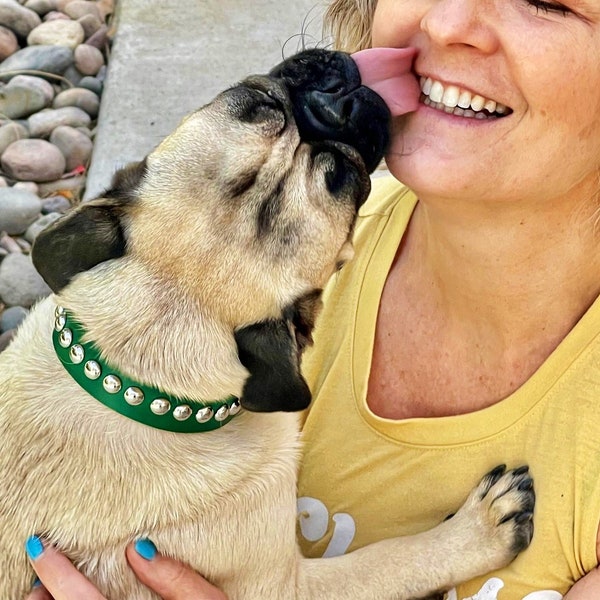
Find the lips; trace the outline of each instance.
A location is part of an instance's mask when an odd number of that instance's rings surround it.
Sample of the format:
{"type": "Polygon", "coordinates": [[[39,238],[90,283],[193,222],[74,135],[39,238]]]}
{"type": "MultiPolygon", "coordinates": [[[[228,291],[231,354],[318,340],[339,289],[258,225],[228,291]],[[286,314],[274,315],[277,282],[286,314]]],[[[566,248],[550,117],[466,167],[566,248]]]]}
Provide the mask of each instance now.
{"type": "Polygon", "coordinates": [[[499,118],[512,114],[512,109],[499,101],[458,86],[444,83],[429,77],[420,77],[418,81],[413,68],[417,52],[416,48],[371,48],[351,55],[360,73],[362,84],[370,88],[382,97],[394,117],[417,110],[420,102],[432,108],[461,117],[482,119],[499,118]]]}

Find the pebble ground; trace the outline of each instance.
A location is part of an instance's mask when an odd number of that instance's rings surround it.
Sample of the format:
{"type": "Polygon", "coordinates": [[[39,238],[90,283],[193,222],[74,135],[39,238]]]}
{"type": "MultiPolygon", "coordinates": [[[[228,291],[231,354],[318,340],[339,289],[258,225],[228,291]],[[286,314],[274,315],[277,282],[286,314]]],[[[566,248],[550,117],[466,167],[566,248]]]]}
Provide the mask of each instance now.
{"type": "Polygon", "coordinates": [[[38,232],[80,202],[93,149],[95,130],[111,43],[110,27],[115,0],[0,0],[0,352],[8,345],[16,329],[35,302],[49,294],[50,290],[35,270],[30,259],[31,246],[38,232]]]}

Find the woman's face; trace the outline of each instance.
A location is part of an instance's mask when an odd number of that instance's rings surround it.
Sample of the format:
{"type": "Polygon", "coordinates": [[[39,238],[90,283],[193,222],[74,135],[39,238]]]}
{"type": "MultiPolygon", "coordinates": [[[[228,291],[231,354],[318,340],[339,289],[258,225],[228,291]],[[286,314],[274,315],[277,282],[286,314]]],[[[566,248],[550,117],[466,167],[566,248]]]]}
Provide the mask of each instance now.
{"type": "Polygon", "coordinates": [[[599,186],[600,146],[600,0],[564,0],[563,4],[525,0],[378,0],[373,26],[373,46],[394,47],[415,46],[419,51],[414,67],[417,75],[427,81],[428,101],[422,93],[418,111],[396,120],[392,145],[387,159],[391,172],[422,195],[429,193],[449,197],[459,195],[481,199],[544,200],[576,192],[592,194],[599,186]]]}

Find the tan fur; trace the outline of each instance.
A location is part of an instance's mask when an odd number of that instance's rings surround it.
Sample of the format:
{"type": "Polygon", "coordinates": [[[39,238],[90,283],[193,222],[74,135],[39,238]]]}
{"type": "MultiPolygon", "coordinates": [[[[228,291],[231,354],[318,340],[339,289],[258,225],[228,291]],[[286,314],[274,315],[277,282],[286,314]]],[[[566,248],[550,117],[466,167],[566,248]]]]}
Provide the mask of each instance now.
{"type": "MultiPolygon", "coordinates": [[[[110,363],[141,381],[189,398],[217,399],[242,392],[248,373],[239,361],[233,331],[257,321],[280,317],[282,308],[304,296],[302,319],[310,322],[316,301],[310,294],[324,285],[339,261],[352,254],[348,242],[355,216],[355,198],[330,196],[323,181],[328,156],[310,162],[310,147],[301,141],[292,123],[281,133],[281,118],[274,113],[258,123],[242,123],[233,117],[236,91],[224,94],[188,119],[148,157],[146,175],[125,193],[136,200],[121,209],[127,235],[127,254],[76,275],[70,284],[35,307],[0,360],[0,599],[18,600],[28,592],[33,578],[22,544],[34,532],[56,544],[111,600],[147,600],[157,597],[138,584],[125,563],[125,544],[144,535],[150,537],[162,552],[185,561],[222,588],[232,600],[415,598],[420,597],[511,561],[520,532],[514,521],[502,518],[523,509],[524,493],[518,489],[519,476],[509,472],[497,482],[485,479],[454,518],[419,536],[384,541],[343,557],[324,560],[303,560],[295,543],[295,486],[298,455],[298,423],[295,413],[243,413],[220,430],[199,434],[176,434],[149,428],[112,412],[86,394],[62,368],[51,345],[54,305],[67,306],[83,323],[110,363]],[[276,189],[282,212],[270,234],[257,239],[256,214],[262,200],[276,189]],[[254,185],[240,198],[227,197],[225,191],[251,170],[259,170],[254,185]]],[[[94,204],[105,207],[115,202],[100,198],[94,204]]]]}

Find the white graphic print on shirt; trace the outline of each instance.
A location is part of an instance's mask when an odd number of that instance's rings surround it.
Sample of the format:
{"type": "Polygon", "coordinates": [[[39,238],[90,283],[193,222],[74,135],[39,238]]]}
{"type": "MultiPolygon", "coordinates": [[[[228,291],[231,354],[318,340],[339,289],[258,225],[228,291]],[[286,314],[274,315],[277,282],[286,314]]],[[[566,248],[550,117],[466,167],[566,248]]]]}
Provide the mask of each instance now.
{"type": "MultiPolygon", "coordinates": [[[[500,578],[494,577],[487,581],[475,595],[460,599],[463,600],[497,600],[498,591],[504,587],[504,583],[500,578]]],[[[550,590],[543,590],[528,594],[521,600],[562,600],[563,596],[558,592],[550,590]]],[[[452,589],[446,596],[446,600],[458,600],[456,589],[452,589]]]]}
{"type": "MultiPolygon", "coordinates": [[[[323,502],[315,498],[304,496],[297,499],[297,510],[301,534],[308,541],[317,541],[325,537],[330,523],[330,517],[333,523],[333,535],[323,555],[324,558],[342,555],[347,551],[355,536],[356,530],[356,525],[352,515],[345,513],[336,513],[330,516],[329,511],[323,502]]],[[[494,577],[488,580],[476,594],[460,600],[498,600],[498,591],[504,587],[504,583],[500,578],[494,577]]],[[[541,590],[529,594],[521,600],[562,600],[563,596],[558,592],[550,590],[541,590]]],[[[455,588],[446,594],[446,600],[459,600],[455,588]]]]}

